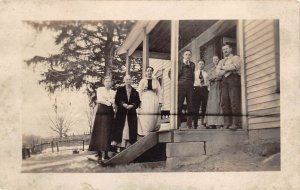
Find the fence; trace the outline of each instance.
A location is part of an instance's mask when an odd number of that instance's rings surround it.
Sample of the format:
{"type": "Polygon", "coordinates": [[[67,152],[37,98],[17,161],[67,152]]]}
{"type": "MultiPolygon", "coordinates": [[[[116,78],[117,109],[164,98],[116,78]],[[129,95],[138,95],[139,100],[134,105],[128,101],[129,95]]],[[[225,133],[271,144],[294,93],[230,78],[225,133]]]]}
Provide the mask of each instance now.
{"type": "Polygon", "coordinates": [[[87,139],[67,139],[55,140],[48,142],[43,142],[39,144],[32,145],[31,148],[31,153],[33,154],[42,153],[40,152],[47,150],[45,149],[50,149],[50,151],[54,152],[58,152],[64,150],[70,150],[79,149],[84,151],[86,148],[85,146],[89,144],[90,139],[89,138],[87,139]]]}

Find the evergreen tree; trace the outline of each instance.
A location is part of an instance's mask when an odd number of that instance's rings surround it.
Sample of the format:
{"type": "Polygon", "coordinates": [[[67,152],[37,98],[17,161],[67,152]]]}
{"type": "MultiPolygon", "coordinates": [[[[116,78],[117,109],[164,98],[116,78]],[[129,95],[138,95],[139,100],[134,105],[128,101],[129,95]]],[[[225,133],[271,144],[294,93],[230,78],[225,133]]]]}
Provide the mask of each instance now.
{"type": "MultiPolygon", "coordinates": [[[[90,101],[90,105],[92,108],[95,104],[95,89],[102,85],[103,78],[108,75],[112,77],[115,89],[121,83],[126,72],[125,61],[125,57],[123,57],[116,55],[116,50],[123,42],[134,23],[134,21],[115,21],[109,20],[105,21],[41,21],[43,22],[28,21],[24,22],[33,27],[37,32],[41,32],[44,30],[56,31],[55,44],[59,46],[61,51],[57,54],[51,55],[45,57],[37,55],[30,59],[25,61],[29,65],[43,64],[47,69],[42,75],[42,79],[38,82],[46,87],[45,88],[48,92],[53,93],[57,90],[70,89],[77,89],[86,88],[90,101]]],[[[141,70],[139,66],[139,69],[132,69],[133,78],[136,83],[141,79],[141,70]]],[[[141,64],[141,59],[129,59],[136,64],[141,64]]]]}

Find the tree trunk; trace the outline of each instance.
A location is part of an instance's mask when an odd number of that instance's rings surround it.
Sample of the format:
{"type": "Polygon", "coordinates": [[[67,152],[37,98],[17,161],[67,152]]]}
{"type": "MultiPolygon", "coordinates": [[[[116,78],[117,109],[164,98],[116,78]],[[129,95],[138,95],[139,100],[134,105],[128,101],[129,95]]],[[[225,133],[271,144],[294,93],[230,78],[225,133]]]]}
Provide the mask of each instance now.
{"type": "Polygon", "coordinates": [[[112,60],[113,60],[114,47],[113,46],[113,35],[114,27],[110,24],[108,24],[107,27],[107,38],[105,50],[105,76],[109,76],[112,77],[111,67],[113,62],[112,60]]]}

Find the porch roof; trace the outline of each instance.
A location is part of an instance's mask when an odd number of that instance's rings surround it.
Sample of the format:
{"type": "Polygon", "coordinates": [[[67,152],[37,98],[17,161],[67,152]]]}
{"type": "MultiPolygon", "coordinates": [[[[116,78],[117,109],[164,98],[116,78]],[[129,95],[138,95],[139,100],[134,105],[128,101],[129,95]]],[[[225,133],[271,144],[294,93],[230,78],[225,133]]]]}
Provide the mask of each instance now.
{"type": "Polygon", "coordinates": [[[126,53],[128,50],[128,54],[131,55],[141,43],[143,41],[144,37],[144,33],[145,31],[148,35],[159,21],[157,20],[150,20],[146,21],[142,20],[141,21],[137,21],[136,23],[131,30],[123,44],[118,48],[117,53],[119,55],[126,53]]]}
{"type": "MultiPolygon", "coordinates": [[[[150,58],[152,53],[157,53],[170,54],[171,44],[171,20],[161,20],[159,21],[138,21],[134,26],[128,35],[125,41],[119,49],[117,50],[117,54],[123,54],[128,51],[129,56],[133,54],[136,50],[140,55],[143,48],[142,44],[144,32],[144,27],[146,30],[146,32],[149,36],[149,46],[150,58]]],[[[179,49],[181,49],[190,43],[192,40],[196,38],[208,28],[213,25],[218,21],[216,20],[181,20],[179,27],[179,49]]]]}

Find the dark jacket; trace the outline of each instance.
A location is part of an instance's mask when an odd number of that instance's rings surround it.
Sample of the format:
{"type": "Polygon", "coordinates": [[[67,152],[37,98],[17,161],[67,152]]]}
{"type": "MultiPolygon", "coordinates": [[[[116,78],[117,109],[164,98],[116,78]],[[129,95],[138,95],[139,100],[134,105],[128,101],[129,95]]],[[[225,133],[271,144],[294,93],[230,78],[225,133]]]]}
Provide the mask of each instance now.
{"type": "Polygon", "coordinates": [[[130,95],[129,102],[127,96],[126,87],[124,86],[117,89],[115,100],[115,104],[117,105],[117,110],[115,122],[115,127],[113,131],[112,132],[112,140],[116,141],[118,143],[122,142],[122,138],[123,130],[125,125],[126,117],[127,116],[128,123],[129,127],[129,142],[132,144],[136,141],[137,137],[137,114],[136,110],[139,106],[140,104],[140,100],[138,92],[133,88],[132,89],[130,95]],[[129,105],[134,105],[133,109],[128,110],[122,106],[125,103],[129,105]]]}
{"type": "MultiPolygon", "coordinates": [[[[180,81],[180,77],[182,76],[182,73],[183,67],[185,63],[184,63],[182,59],[179,63],[178,68],[178,78],[180,81]]],[[[190,65],[192,69],[193,75],[192,74],[193,82],[194,84],[195,76],[194,78],[195,68],[195,64],[193,62],[189,61],[190,65]]]]}

